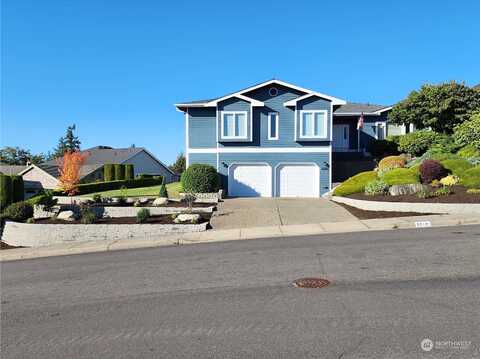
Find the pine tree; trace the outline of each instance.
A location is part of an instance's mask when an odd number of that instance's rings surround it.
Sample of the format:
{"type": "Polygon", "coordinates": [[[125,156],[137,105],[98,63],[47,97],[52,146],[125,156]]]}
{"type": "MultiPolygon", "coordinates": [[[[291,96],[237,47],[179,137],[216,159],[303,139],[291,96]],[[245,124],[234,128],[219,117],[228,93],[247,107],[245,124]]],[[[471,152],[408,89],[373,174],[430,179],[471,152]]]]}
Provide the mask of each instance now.
{"type": "Polygon", "coordinates": [[[74,131],[76,128],[75,124],[67,127],[65,136],[60,137],[58,144],[54,151],[53,157],[56,158],[61,157],[67,152],[79,151],[81,142],[78,137],[74,135],[74,131]]]}
{"type": "Polygon", "coordinates": [[[185,157],[183,153],[180,153],[177,157],[177,158],[174,164],[170,165],[169,167],[173,172],[177,174],[181,174],[185,171],[186,165],[186,161],[185,157]]]}

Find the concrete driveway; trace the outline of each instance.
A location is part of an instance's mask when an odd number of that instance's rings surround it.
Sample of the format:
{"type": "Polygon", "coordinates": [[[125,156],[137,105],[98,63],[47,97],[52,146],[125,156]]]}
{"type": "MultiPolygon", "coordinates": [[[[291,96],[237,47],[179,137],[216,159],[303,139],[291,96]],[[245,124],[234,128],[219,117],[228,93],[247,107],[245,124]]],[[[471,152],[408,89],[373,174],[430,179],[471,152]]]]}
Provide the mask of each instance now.
{"type": "Polygon", "coordinates": [[[301,199],[295,198],[234,198],[230,199],[226,199],[218,205],[218,210],[211,219],[211,224],[214,229],[221,229],[240,228],[264,226],[284,225],[305,224],[327,222],[338,222],[356,220],[356,218],[341,206],[322,198],[301,199]]]}

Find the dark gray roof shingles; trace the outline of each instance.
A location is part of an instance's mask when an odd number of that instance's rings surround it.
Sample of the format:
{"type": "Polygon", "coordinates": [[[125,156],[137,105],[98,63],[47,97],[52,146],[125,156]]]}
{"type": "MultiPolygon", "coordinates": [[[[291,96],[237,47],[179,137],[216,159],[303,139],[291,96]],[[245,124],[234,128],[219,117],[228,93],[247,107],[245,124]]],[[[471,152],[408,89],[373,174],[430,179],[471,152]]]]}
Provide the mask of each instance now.
{"type": "Polygon", "coordinates": [[[352,113],[355,114],[359,113],[358,114],[363,112],[365,114],[372,113],[379,110],[389,107],[390,106],[371,104],[354,103],[350,102],[344,105],[340,105],[334,112],[334,114],[348,114],[352,113]]]}

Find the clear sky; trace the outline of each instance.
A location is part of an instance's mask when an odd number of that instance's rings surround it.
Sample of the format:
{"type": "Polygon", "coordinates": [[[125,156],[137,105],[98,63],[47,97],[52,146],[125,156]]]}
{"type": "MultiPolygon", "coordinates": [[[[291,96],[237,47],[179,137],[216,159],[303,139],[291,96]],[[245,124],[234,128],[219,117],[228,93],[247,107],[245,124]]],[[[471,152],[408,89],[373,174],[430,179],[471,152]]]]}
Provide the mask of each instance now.
{"type": "Polygon", "coordinates": [[[174,109],[174,102],[216,97],[274,77],[351,101],[390,104],[394,103],[425,82],[464,81],[469,85],[480,83],[480,0],[328,1],[267,1],[97,0],[2,0],[1,24],[2,36],[2,91],[1,146],[20,146],[36,152],[45,152],[53,148],[69,124],[75,123],[84,148],[102,144],[118,147],[144,146],[169,164],[184,147],[184,116],[174,109]]]}

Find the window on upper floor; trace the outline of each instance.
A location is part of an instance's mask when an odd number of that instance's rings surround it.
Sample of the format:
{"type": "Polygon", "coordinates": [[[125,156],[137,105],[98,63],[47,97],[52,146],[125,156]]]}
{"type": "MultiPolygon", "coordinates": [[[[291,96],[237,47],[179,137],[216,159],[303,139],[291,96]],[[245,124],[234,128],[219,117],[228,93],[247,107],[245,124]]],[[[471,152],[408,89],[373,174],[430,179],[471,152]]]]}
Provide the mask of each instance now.
{"type": "Polygon", "coordinates": [[[221,118],[222,122],[221,129],[222,127],[222,138],[227,139],[243,139],[247,138],[247,111],[224,111],[221,118]]]}
{"type": "Polygon", "coordinates": [[[327,111],[324,110],[318,111],[305,110],[300,112],[301,123],[300,128],[300,138],[327,138],[327,111]]]}
{"type": "Polygon", "coordinates": [[[268,139],[271,140],[278,140],[279,136],[279,114],[273,112],[268,114],[268,139]]]}

